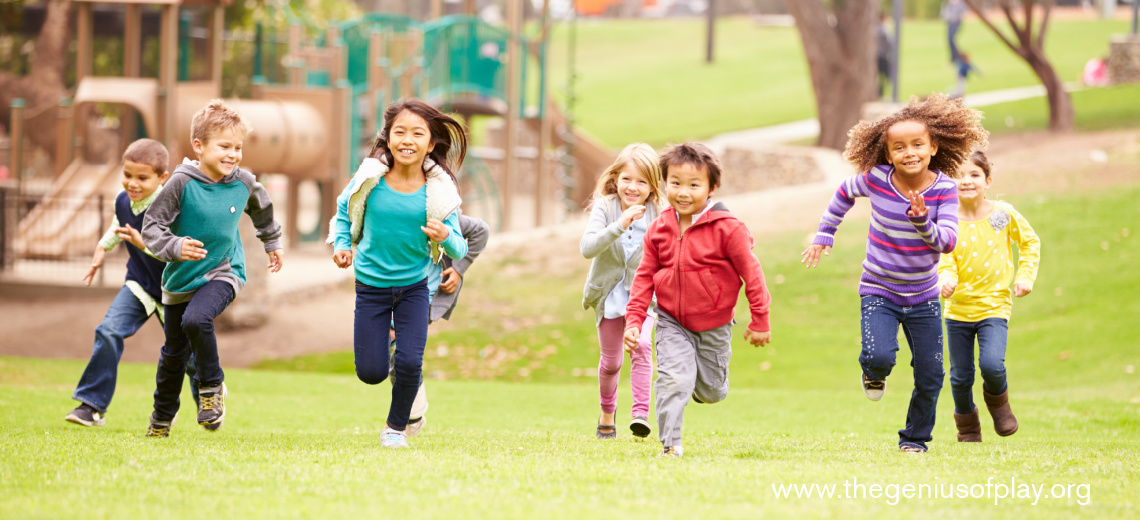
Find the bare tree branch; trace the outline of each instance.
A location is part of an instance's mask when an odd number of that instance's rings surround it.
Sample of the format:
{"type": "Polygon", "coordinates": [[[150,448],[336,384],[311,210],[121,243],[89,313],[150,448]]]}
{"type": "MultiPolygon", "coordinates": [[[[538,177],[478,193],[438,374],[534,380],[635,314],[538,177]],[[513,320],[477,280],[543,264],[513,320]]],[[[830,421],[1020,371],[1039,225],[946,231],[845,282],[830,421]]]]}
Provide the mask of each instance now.
{"type": "Polygon", "coordinates": [[[991,29],[993,33],[1013,51],[1019,55],[1021,54],[1017,46],[1012,43],[987,17],[980,4],[980,0],[964,0],[974,13],[980,18],[983,23],[991,29]]]}

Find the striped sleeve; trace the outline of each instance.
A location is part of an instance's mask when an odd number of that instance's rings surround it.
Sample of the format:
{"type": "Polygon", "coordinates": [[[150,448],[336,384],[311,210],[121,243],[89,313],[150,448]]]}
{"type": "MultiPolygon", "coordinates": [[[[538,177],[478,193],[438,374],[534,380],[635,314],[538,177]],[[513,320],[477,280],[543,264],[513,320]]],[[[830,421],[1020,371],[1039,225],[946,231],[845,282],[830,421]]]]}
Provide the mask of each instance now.
{"type": "Polygon", "coordinates": [[[941,182],[924,197],[929,210],[927,215],[918,217],[907,215],[921,239],[933,249],[943,254],[952,252],[957,242],[958,232],[958,202],[956,188],[952,181],[941,182]]]}
{"type": "Polygon", "coordinates": [[[822,216],[817,233],[812,244],[827,246],[834,246],[834,236],[846,213],[853,207],[856,197],[867,197],[867,172],[844,180],[839,187],[822,216]]]}

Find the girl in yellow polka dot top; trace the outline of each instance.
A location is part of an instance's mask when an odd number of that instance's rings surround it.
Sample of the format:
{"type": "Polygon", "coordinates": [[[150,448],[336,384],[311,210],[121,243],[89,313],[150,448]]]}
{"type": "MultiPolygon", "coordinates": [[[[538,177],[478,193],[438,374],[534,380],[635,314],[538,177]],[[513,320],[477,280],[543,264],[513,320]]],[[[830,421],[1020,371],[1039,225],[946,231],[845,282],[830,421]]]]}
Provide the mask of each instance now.
{"type": "Polygon", "coordinates": [[[977,151],[959,168],[956,179],[959,202],[959,243],[951,253],[942,255],[939,267],[940,292],[946,303],[944,312],[951,365],[950,378],[959,442],[981,442],[981,432],[978,410],[973,401],[972,390],[974,379],[974,341],[978,343],[978,363],[983,379],[983,396],[998,435],[1007,436],[1017,432],[1018,424],[1008,402],[1008,388],[1004,363],[1013,295],[1023,297],[1031,292],[1036,277],[1040,255],[1040,240],[1025,218],[1007,202],[987,200],[985,193],[992,183],[990,163],[982,151],[977,151]],[[1018,252],[1018,264],[1015,271],[1012,249],[1016,244],[1018,252]]]}

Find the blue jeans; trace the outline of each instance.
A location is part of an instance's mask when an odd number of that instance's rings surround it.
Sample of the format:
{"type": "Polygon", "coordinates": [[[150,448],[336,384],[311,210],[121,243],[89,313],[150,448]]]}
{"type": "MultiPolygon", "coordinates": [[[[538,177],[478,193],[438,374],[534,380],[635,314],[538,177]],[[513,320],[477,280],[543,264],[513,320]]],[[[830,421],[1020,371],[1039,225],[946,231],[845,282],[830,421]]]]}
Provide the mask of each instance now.
{"type": "Polygon", "coordinates": [[[932,432],[935,422],[937,401],[944,379],[941,310],[937,299],[932,299],[914,306],[904,307],[878,296],[864,296],[861,300],[862,349],[859,360],[864,373],[869,379],[880,380],[886,379],[896,362],[896,354],[899,348],[897,337],[900,324],[911,349],[914,386],[906,419],[906,427],[898,432],[900,443],[911,443],[923,446],[932,439],[932,432]]]}
{"type": "Polygon", "coordinates": [[[166,343],[162,349],[158,365],[154,398],[155,419],[162,421],[172,420],[179,410],[182,384],[181,374],[185,371],[189,358],[194,357],[198,368],[197,381],[200,386],[208,388],[220,385],[224,380],[224,373],[220,366],[214,324],[216,317],[222,313],[235,298],[233,287],[226,281],[217,280],[209,282],[198,289],[189,302],[167,305],[165,329],[166,343]]]}
{"type": "Polygon", "coordinates": [[[412,405],[422,379],[422,364],[427,335],[429,312],[429,297],[426,279],[407,286],[379,288],[356,282],[356,299],[354,325],[354,349],[356,373],[360,380],[371,385],[379,384],[389,376],[389,331],[394,323],[396,347],[392,360],[395,376],[392,387],[392,398],[386,425],[391,428],[404,431],[408,423],[412,405]]]}
{"type": "Polygon", "coordinates": [[[957,63],[960,58],[960,52],[958,49],[956,42],[956,35],[959,30],[961,22],[947,22],[947,32],[950,55],[950,61],[953,63],[957,63]]]}
{"type": "Polygon", "coordinates": [[[977,338],[978,350],[978,363],[983,379],[983,390],[992,395],[1003,394],[1007,388],[1006,372],[1004,362],[1007,344],[1008,321],[1003,318],[990,318],[977,322],[965,322],[947,319],[946,323],[949,355],[951,364],[950,384],[956,413],[963,414],[971,414],[975,407],[972,397],[972,387],[975,375],[974,356],[974,339],[977,338]]]}
{"type": "MultiPolygon", "coordinates": [[[[117,380],[117,368],[124,350],[124,339],[134,335],[149,318],[145,307],[128,287],[123,286],[112,302],[102,322],[96,329],[92,355],[83,373],[72,398],[88,405],[105,415],[113,397],[117,380]]],[[[186,372],[191,378],[193,393],[197,400],[196,386],[193,382],[194,365],[192,357],[187,366],[186,372]]]]}

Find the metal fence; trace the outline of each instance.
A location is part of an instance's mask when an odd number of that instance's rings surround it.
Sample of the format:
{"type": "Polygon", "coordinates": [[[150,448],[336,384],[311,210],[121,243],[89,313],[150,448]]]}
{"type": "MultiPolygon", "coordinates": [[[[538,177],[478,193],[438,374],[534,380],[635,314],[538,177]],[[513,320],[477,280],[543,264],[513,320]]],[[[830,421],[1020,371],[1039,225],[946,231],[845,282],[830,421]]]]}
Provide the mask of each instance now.
{"type": "MultiPolygon", "coordinates": [[[[4,280],[55,285],[78,285],[90,266],[93,253],[101,236],[112,222],[114,197],[104,193],[87,194],[75,193],[47,193],[21,190],[18,186],[0,186],[0,275],[4,280]]],[[[110,285],[122,283],[122,276],[125,272],[126,252],[120,247],[108,253],[92,285],[110,285]]]]}

